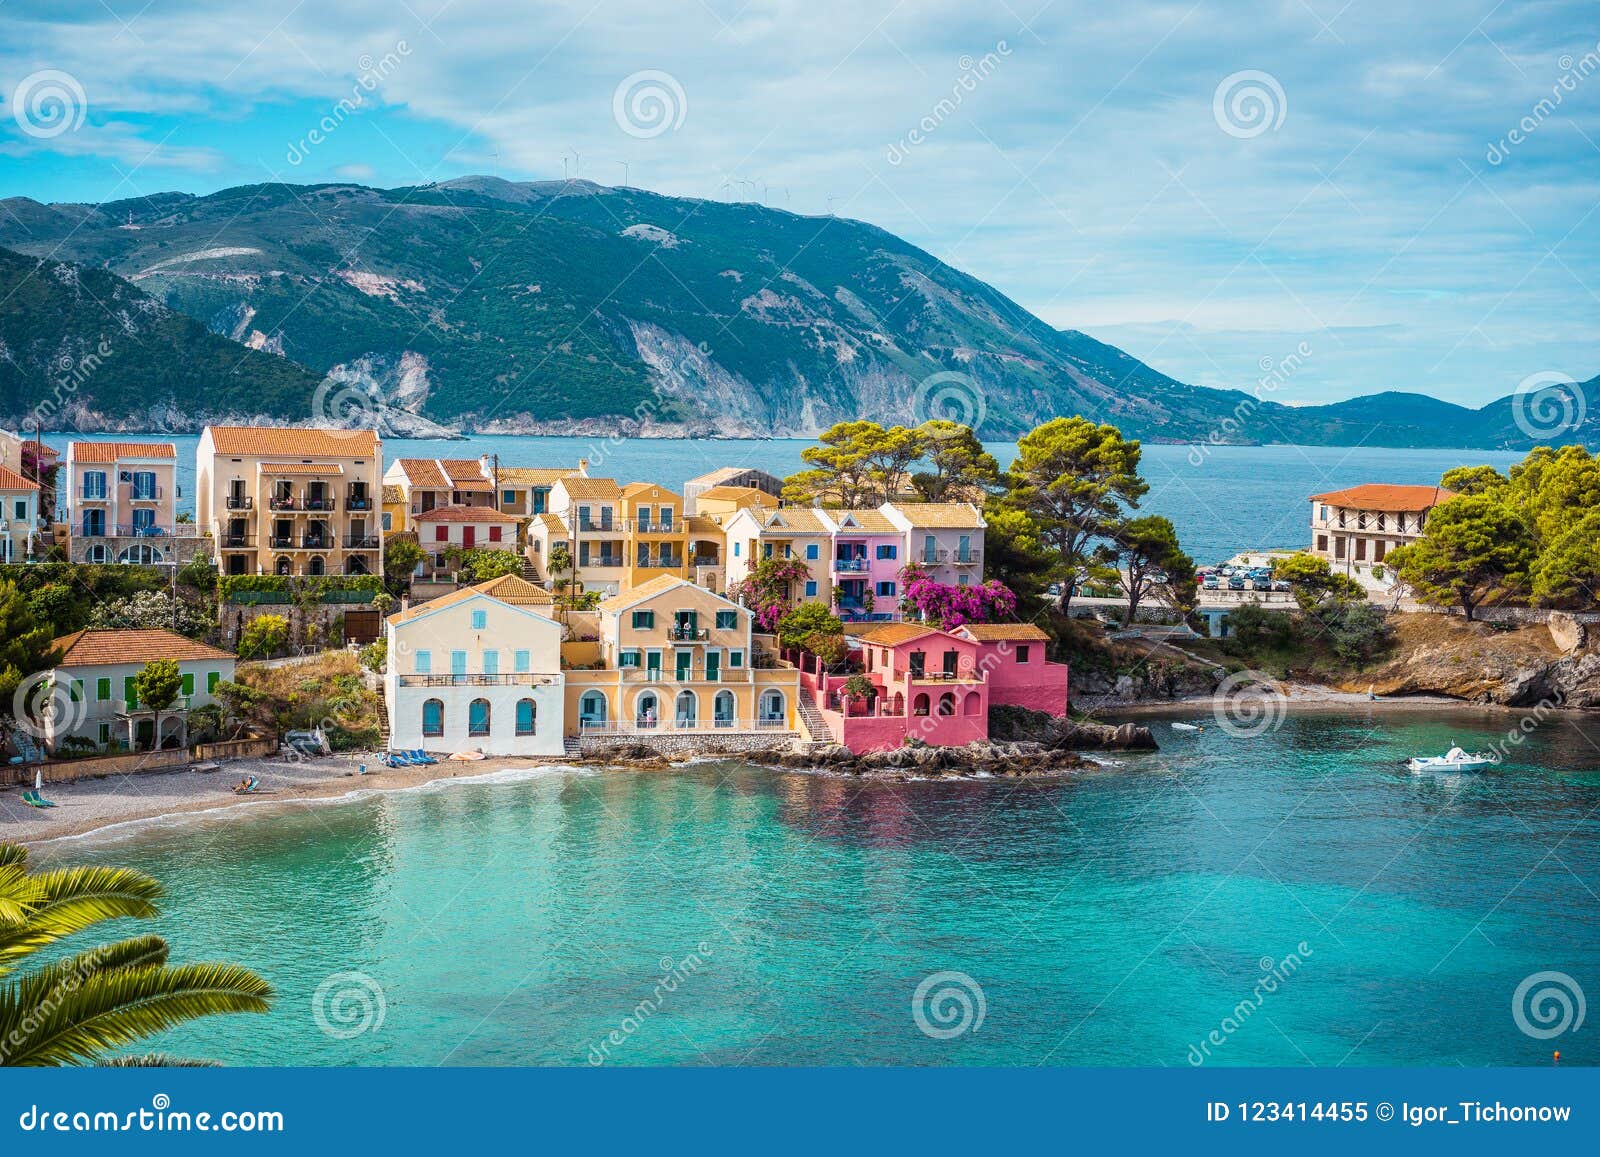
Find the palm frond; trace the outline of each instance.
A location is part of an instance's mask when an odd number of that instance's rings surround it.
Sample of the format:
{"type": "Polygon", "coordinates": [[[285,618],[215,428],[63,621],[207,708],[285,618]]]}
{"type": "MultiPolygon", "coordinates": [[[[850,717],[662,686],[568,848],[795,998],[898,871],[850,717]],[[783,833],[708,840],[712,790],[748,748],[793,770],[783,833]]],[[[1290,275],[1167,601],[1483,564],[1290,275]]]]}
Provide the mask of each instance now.
{"type": "Polygon", "coordinates": [[[36,890],[35,897],[23,899],[24,913],[20,920],[8,921],[0,919],[0,976],[6,975],[20,958],[47,945],[106,920],[121,918],[148,918],[157,914],[155,902],[162,894],[160,882],[141,872],[124,868],[93,866],[57,870],[29,876],[24,891],[36,890]]]}
{"type": "Polygon", "coordinates": [[[170,1068],[174,1067],[185,1068],[219,1067],[219,1062],[206,1059],[178,1057],[163,1053],[147,1053],[110,1057],[96,1062],[98,1067],[170,1068]]]}
{"type": "Polygon", "coordinates": [[[29,1009],[24,991],[35,992],[36,977],[0,986],[0,1039],[8,1046],[0,1052],[0,1063],[19,1066],[69,1065],[96,1062],[105,1052],[176,1027],[188,1021],[215,1014],[266,1011],[273,991],[267,981],[249,970],[230,964],[207,963],[164,967],[119,968],[89,974],[70,992],[57,991],[54,1002],[29,1009]]]}

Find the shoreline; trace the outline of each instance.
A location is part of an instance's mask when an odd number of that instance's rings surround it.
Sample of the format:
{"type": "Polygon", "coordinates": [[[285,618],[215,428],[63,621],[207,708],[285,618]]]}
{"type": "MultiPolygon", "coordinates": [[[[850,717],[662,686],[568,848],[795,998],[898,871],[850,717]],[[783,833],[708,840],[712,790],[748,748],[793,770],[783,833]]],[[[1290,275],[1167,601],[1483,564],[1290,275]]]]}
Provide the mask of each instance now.
{"type": "MultiPolygon", "coordinates": [[[[1424,694],[1368,697],[1365,693],[1344,691],[1318,684],[1282,684],[1281,702],[1286,710],[1299,712],[1328,711],[1353,708],[1384,710],[1491,710],[1515,713],[1522,709],[1501,704],[1466,700],[1447,696],[1424,694]]],[[[1216,700],[1214,693],[1177,699],[1106,702],[1084,710],[1089,718],[1159,715],[1210,708],[1216,700]]]]}

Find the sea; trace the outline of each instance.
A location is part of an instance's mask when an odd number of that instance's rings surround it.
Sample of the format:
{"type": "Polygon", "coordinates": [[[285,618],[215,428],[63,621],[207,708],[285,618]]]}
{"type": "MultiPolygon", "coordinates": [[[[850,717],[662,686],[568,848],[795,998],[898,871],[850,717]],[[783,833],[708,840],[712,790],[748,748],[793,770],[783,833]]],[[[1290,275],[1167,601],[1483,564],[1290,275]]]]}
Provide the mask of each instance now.
{"type": "MultiPolygon", "coordinates": [[[[1151,487],[1139,510],[1171,518],[1187,551],[1200,563],[1219,562],[1242,550],[1304,547],[1309,543],[1310,496],[1366,482],[1433,485],[1448,468],[1483,463],[1504,467],[1522,459],[1520,454],[1504,451],[1277,446],[1258,447],[1145,444],[1141,472],[1151,487]]],[[[485,435],[463,440],[384,440],[384,457],[474,457],[490,453],[504,466],[568,466],[586,458],[592,475],[656,482],[680,491],[684,481],[723,465],[756,467],[782,477],[803,468],[801,453],[812,440],[626,439],[485,435]]],[[[152,435],[178,445],[180,511],[193,509],[196,436],[152,435]]],[[[63,450],[72,438],[125,439],[138,436],[50,434],[43,440],[63,450]]],[[[1003,467],[1012,463],[1016,449],[1014,443],[986,443],[1003,467]]]]}
{"type": "Polygon", "coordinates": [[[271,1012],[196,1022],[153,1042],[160,1050],[238,1065],[442,1065],[1521,1066],[1600,1063],[1600,1043],[1580,1010],[1600,992],[1600,721],[1568,714],[1541,718],[1522,736],[1518,714],[1474,707],[1410,712],[1361,706],[1338,712],[1278,713],[1226,731],[1201,707],[1151,723],[1161,748],[1055,779],[880,782],[711,760],[672,772],[544,767],[318,803],[262,803],[41,845],[40,861],[125,863],[153,873],[168,889],[162,916],[144,926],[170,938],[174,961],[231,960],[259,970],[278,990],[271,1012]],[[1503,763],[1483,773],[1411,774],[1402,760],[1451,746],[1504,751],[1503,763]]]}

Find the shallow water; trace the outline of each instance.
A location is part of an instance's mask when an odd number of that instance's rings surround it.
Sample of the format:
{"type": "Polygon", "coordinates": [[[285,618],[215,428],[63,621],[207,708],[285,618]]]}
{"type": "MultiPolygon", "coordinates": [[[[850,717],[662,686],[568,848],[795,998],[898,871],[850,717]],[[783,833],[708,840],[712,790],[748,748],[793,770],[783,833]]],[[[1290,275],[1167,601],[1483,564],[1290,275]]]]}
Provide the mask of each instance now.
{"type": "MultiPolygon", "coordinates": [[[[1567,717],[1548,719],[1496,770],[1472,776],[1410,775],[1400,764],[1406,755],[1490,744],[1518,719],[1504,712],[1455,712],[1300,714],[1254,740],[1152,724],[1164,749],[1066,780],[876,783],[712,761],[672,773],[547,770],[487,784],[450,783],[284,812],[195,819],[47,846],[44,857],[133,863],[162,877],[171,892],[160,926],[180,959],[232,958],[265,972],[281,994],[270,1015],[221,1019],[173,1033],[161,1047],[238,1064],[1188,1064],[1214,1029],[1209,1064],[1540,1064],[1559,1046],[1565,1063],[1595,1063],[1593,1032],[1538,1040],[1519,1030],[1510,1000],[1524,977],[1553,969],[1600,993],[1600,770],[1600,725],[1567,717]],[[912,1009],[917,985],[938,972],[966,973],[967,1029],[945,1040],[922,1031],[912,1009]]],[[[960,1027],[963,1009],[953,990],[921,1017],[933,1030],[960,1027]]]]}

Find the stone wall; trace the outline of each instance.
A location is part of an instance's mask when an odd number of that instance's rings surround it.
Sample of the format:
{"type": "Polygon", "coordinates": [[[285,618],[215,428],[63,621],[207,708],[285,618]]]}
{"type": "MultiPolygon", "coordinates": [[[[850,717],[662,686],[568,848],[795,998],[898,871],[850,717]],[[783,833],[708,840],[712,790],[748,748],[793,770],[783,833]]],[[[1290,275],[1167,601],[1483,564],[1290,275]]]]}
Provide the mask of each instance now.
{"type": "MultiPolygon", "coordinates": [[[[1574,622],[1588,625],[1600,624],[1600,612],[1571,612],[1555,611],[1548,608],[1518,607],[1478,607],[1474,614],[1475,621],[1491,623],[1513,623],[1521,625],[1547,624],[1552,615],[1566,615],[1574,622]]],[[[1459,607],[1440,607],[1423,604],[1406,604],[1400,609],[1409,612],[1439,614],[1461,617],[1463,613],[1459,607]]]]}
{"type": "Polygon", "coordinates": [[[635,747],[644,747],[664,755],[696,756],[729,755],[742,755],[791,750],[800,736],[794,731],[767,732],[724,735],[696,733],[638,733],[620,737],[613,735],[580,736],[579,750],[585,758],[605,758],[607,754],[635,747]]]}

